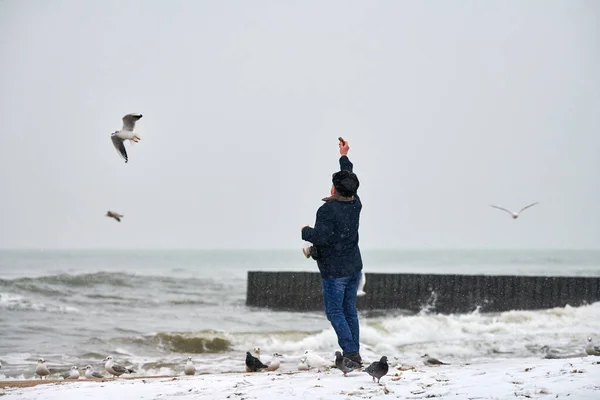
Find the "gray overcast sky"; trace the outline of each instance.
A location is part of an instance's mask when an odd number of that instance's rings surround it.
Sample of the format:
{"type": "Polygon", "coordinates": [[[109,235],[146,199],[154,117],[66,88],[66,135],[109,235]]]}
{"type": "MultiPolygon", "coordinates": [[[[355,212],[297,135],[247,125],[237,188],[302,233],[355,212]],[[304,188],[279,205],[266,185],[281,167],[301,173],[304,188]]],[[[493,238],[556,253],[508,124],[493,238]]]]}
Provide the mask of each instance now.
{"type": "Polygon", "coordinates": [[[331,175],[338,167],[337,136],[348,139],[364,205],[361,221],[362,248],[598,248],[600,239],[600,4],[596,1],[282,1],[30,1],[4,0],[0,6],[0,247],[61,248],[117,247],[150,248],[300,248],[300,227],[313,223],[320,199],[329,192],[331,175]],[[143,140],[129,149],[130,161],[126,165],[112,146],[109,134],[121,127],[121,116],[134,111],[145,115],[136,126],[143,140]],[[541,202],[516,221],[489,206],[490,202],[517,209],[533,201],[541,202]],[[109,208],[126,215],[120,224],[103,216],[109,208]]]}

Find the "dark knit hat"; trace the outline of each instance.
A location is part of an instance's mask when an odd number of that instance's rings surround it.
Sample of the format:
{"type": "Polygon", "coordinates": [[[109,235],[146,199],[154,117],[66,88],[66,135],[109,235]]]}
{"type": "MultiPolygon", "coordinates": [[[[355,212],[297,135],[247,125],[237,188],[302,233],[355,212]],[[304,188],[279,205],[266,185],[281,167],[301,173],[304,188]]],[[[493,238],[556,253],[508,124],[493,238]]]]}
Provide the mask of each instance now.
{"type": "Polygon", "coordinates": [[[341,196],[348,197],[355,195],[359,187],[359,181],[357,175],[351,172],[346,170],[342,170],[333,174],[332,181],[334,186],[336,190],[341,196]]]}

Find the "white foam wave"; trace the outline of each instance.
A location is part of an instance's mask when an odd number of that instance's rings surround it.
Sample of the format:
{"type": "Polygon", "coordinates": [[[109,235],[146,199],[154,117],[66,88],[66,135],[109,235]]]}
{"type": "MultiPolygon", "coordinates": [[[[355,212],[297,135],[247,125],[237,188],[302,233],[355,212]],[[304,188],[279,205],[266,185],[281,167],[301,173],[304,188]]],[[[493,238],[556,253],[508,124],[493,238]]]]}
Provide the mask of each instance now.
{"type": "MultiPolygon", "coordinates": [[[[600,302],[580,307],[564,307],[534,311],[509,311],[500,313],[486,314],[475,311],[469,314],[445,315],[421,313],[417,315],[361,319],[361,353],[371,358],[377,358],[384,354],[414,361],[425,353],[448,358],[455,361],[480,360],[502,357],[520,357],[543,356],[542,347],[546,345],[566,352],[575,353],[583,351],[587,335],[600,335],[600,302]]],[[[278,333],[250,335],[234,341],[235,350],[244,351],[259,346],[265,355],[277,351],[300,356],[307,349],[327,355],[339,348],[336,336],[331,327],[320,332],[301,334],[278,333]]]]}
{"type": "Polygon", "coordinates": [[[31,311],[55,313],[65,314],[74,313],[80,313],[79,309],[70,305],[58,304],[49,304],[38,302],[34,302],[22,296],[10,293],[0,293],[0,309],[22,311],[31,311]]]}

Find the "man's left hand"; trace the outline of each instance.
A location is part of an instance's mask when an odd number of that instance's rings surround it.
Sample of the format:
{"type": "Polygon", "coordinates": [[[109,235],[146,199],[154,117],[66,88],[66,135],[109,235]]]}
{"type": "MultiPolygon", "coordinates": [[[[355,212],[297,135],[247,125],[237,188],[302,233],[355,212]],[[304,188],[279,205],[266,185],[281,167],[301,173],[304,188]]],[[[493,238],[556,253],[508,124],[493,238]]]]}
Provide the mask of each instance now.
{"type": "Polygon", "coordinates": [[[302,227],[301,232],[305,229],[303,228],[310,227],[309,225],[308,225],[306,225],[302,227]]]}

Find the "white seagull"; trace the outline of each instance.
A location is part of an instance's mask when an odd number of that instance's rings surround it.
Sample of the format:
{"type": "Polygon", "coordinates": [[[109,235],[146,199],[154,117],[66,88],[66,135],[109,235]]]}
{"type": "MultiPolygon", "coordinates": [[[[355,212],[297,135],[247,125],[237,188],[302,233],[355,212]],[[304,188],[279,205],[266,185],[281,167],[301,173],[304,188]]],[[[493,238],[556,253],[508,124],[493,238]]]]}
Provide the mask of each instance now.
{"type": "Polygon", "coordinates": [[[65,374],[63,376],[64,379],[79,379],[80,375],[77,366],[72,366],[70,370],[65,374]]]}
{"type": "Polygon", "coordinates": [[[133,132],[136,123],[141,117],[142,119],[142,114],[127,114],[122,119],[123,125],[122,129],[111,134],[111,139],[114,146],[118,152],[124,159],[126,164],[128,162],[128,158],[124,143],[125,140],[129,140],[132,142],[137,143],[141,138],[137,134],[133,132]]]}
{"type": "Polygon", "coordinates": [[[92,366],[91,365],[87,365],[85,368],[85,374],[84,374],[86,378],[90,379],[94,378],[101,379],[105,378],[99,373],[94,371],[92,366]]]}
{"type": "Polygon", "coordinates": [[[282,355],[276,352],[271,356],[273,356],[272,360],[268,366],[267,371],[273,371],[277,370],[280,366],[279,356],[280,358],[282,355]]]}
{"type": "Polygon", "coordinates": [[[305,370],[309,370],[309,369],[306,363],[306,357],[302,357],[299,361],[298,366],[298,370],[304,371],[305,370]]]}
{"type": "Polygon", "coordinates": [[[600,346],[595,346],[592,341],[592,339],[593,338],[589,337],[586,339],[588,340],[588,344],[585,349],[587,354],[589,355],[600,356],[600,346]]]}
{"type": "Polygon", "coordinates": [[[46,365],[45,364],[45,360],[41,357],[38,361],[35,371],[36,374],[40,376],[40,379],[46,379],[47,375],[51,374],[50,373],[46,365]]]}
{"type": "Polygon", "coordinates": [[[508,213],[512,216],[513,219],[517,219],[522,212],[527,209],[537,204],[538,204],[538,202],[534,202],[534,203],[528,205],[524,207],[520,210],[518,212],[514,212],[509,210],[505,208],[494,205],[490,205],[490,207],[491,207],[504,211],[508,213]]]}
{"type": "Polygon", "coordinates": [[[194,375],[196,371],[196,369],[192,361],[192,356],[188,357],[184,370],[185,375],[194,375]]]}
{"type": "Polygon", "coordinates": [[[329,362],[322,357],[315,353],[313,353],[308,350],[306,350],[304,355],[306,359],[306,364],[310,370],[311,369],[316,368],[318,372],[322,371],[320,370],[329,368],[333,363],[329,362]]]}
{"type": "Polygon", "coordinates": [[[125,373],[132,373],[136,372],[132,369],[126,368],[114,362],[113,358],[112,356],[108,356],[102,361],[105,361],[105,367],[106,371],[115,377],[119,377],[121,375],[125,373]]]}

